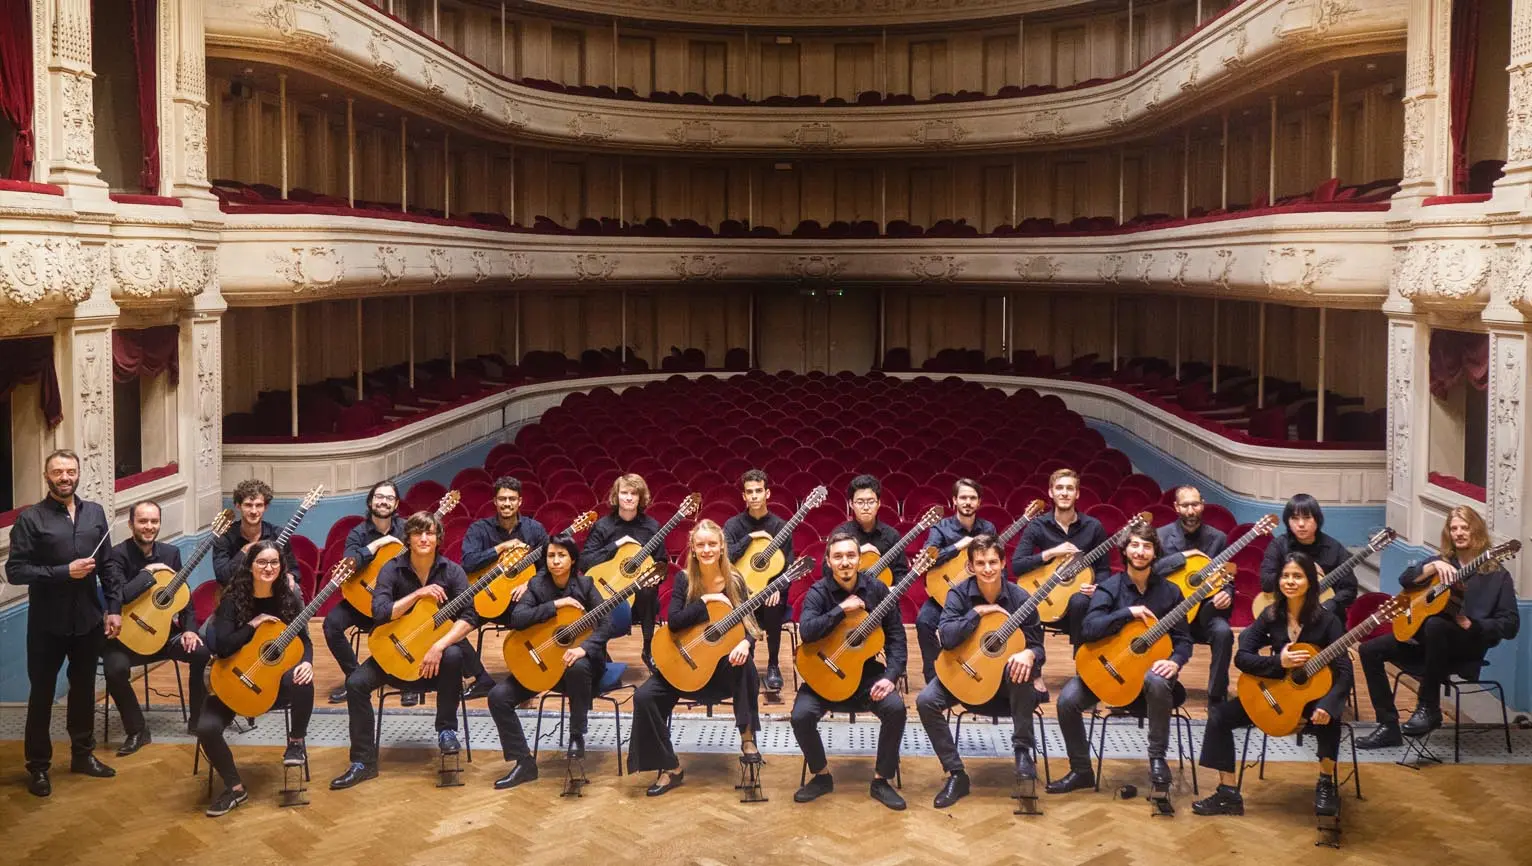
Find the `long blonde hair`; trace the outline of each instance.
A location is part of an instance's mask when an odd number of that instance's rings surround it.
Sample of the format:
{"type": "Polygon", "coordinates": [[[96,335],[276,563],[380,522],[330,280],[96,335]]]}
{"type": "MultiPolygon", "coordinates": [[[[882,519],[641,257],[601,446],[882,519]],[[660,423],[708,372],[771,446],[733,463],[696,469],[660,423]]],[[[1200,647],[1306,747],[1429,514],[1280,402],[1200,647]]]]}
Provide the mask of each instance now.
{"type": "MultiPolygon", "coordinates": [[[[727,557],[726,537],[721,527],[714,521],[705,518],[696,522],[689,534],[685,570],[688,582],[687,599],[688,604],[698,600],[706,592],[700,565],[694,553],[696,538],[701,533],[709,532],[717,536],[724,548],[720,556],[719,567],[725,573],[724,593],[736,608],[751,595],[741,573],[733,568],[727,557]]],[[[745,628],[752,637],[759,639],[764,633],[752,614],[745,617],[745,628]]]]}
{"type": "Polygon", "coordinates": [[[1451,509],[1448,513],[1441,532],[1440,549],[1442,557],[1450,559],[1456,557],[1461,565],[1475,558],[1490,546],[1487,525],[1477,511],[1467,505],[1460,505],[1451,509]],[[1450,531],[1450,524],[1454,518],[1460,519],[1467,523],[1470,533],[1470,548],[1465,551],[1456,551],[1450,531]]]}

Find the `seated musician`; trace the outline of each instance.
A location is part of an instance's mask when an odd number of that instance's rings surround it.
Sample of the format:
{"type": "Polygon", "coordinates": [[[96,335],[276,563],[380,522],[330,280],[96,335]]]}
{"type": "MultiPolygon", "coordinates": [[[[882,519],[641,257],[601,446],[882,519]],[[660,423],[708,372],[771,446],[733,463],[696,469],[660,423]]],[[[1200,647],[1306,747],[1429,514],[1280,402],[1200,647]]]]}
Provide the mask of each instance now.
{"type": "MultiPolygon", "coordinates": [[[[521,482],[513,476],[503,476],[494,480],[495,516],[475,520],[468,528],[463,540],[461,561],[464,571],[470,575],[487,569],[494,565],[500,555],[513,545],[523,545],[530,550],[548,542],[548,530],[538,521],[520,511],[522,505],[521,482]]],[[[487,695],[494,683],[475,651],[471,657],[465,657],[465,676],[474,677],[474,684],[463,694],[466,701],[487,695]]],[[[526,590],[526,584],[513,589],[510,596],[513,604],[526,590]]],[[[510,625],[511,607],[495,621],[502,625],[510,625]]]]}
{"type": "MultiPolygon", "coordinates": [[[[1266,549],[1260,568],[1261,592],[1277,594],[1276,586],[1283,562],[1289,552],[1302,552],[1313,560],[1321,580],[1350,557],[1342,542],[1322,532],[1324,517],[1320,503],[1310,494],[1300,493],[1293,496],[1284,507],[1281,520],[1287,531],[1272,538],[1266,549]]],[[[1341,578],[1332,586],[1333,598],[1322,605],[1340,621],[1345,624],[1348,610],[1358,595],[1358,582],[1352,573],[1341,578]]]]}
{"type": "MultiPolygon", "coordinates": [[[[796,802],[807,803],[834,789],[818,724],[826,712],[872,712],[880,721],[875,773],[870,789],[871,797],[891,809],[904,810],[907,804],[891,784],[898,771],[900,746],[906,721],[905,705],[894,687],[906,664],[906,636],[897,606],[880,624],[884,635],[884,660],[870,659],[862,666],[859,689],[849,701],[830,702],[816,694],[807,682],[799,687],[790,718],[796,739],[813,777],[793,795],[796,802]]],[[[859,575],[859,545],[851,534],[837,531],[828,538],[825,556],[831,567],[831,577],[818,579],[806,592],[799,620],[800,639],[806,644],[824,638],[854,610],[872,611],[891,591],[874,577],[859,575]]]]}
{"type": "MultiPolygon", "coordinates": [[[[367,518],[350,530],[346,538],[344,555],[356,561],[355,570],[359,572],[371,565],[379,548],[390,542],[399,542],[404,534],[404,520],[397,513],[399,498],[397,487],[390,481],[382,481],[372,486],[367,495],[367,518]]],[[[336,704],[346,701],[347,689],[344,680],[360,666],[346,631],[355,628],[365,634],[372,629],[371,611],[360,611],[348,601],[342,598],[324,617],[322,630],[328,648],[342,671],[342,683],[329,694],[329,703],[336,704]]],[[[401,703],[409,707],[419,702],[418,693],[411,691],[401,696],[401,703]]]]}
{"type": "MultiPolygon", "coordinates": [[[[1204,504],[1200,491],[1190,486],[1181,486],[1175,490],[1175,505],[1179,520],[1161,527],[1157,530],[1162,554],[1153,569],[1161,575],[1169,575],[1185,567],[1187,556],[1201,555],[1211,559],[1223,551],[1228,543],[1224,533],[1202,522],[1204,504]]],[[[1230,615],[1233,609],[1234,593],[1231,586],[1217,592],[1201,606],[1189,629],[1194,643],[1209,645],[1211,652],[1207,699],[1209,708],[1222,704],[1227,697],[1230,661],[1233,651],[1234,637],[1230,624],[1230,615]]]]}
{"type": "MultiPolygon", "coordinates": [[[[628,772],[659,771],[655,781],[646,791],[647,796],[660,796],[682,784],[685,776],[668,736],[669,717],[676,703],[683,698],[705,702],[732,701],[736,725],[741,735],[741,753],[746,756],[759,756],[755,733],[759,730],[757,673],[753,661],[754,645],[761,632],[752,615],[745,618],[746,635],[717,667],[706,687],[692,694],[679,691],[656,671],[635,694],[628,772]]],[[[666,622],[671,630],[683,630],[709,621],[708,605],[711,601],[736,607],[749,596],[743,579],[724,558],[725,548],[723,530],[711,520],[701,519],[692,528],[686,567],[676,574],[666,622]]]]}
{"type": "MultiPolygon", "coordinates": [[[[863,474],[855,477],[849,484],[847,493],[853,518],[839,526],[833,532],[847,532],[856,539],[861,549],[881,556],[898,543],[902,536],[896,529],[878,518],[881,501],[881,484],[874,476],[863,474]]],[[[894,583],[898,583],[908,572],[907,558],[902,554],[894,558],[890,566],[894,583]]],[[[830,576],[831,570],[827,561],[822,567],[822,576],[830,576]]]]}
{"type": "MultiPolygon", "coordinates": [[[[1401,734],[1413,737],[1423,736],[1442,725],[1440,703],[1443,685],[1449,676],[1468,667],[1476,672],[1491,647],[1517,636],[1520,624],[1514,580],[1503,567],[1496,566],[1467,579],[1455,592],[1461,604],[1448,603],[1447,611],[1427,619],[1410,642],[1400,642],[1390,633],[1365,642],[1357,649],[1378,723],[1374,732],[1356,741],[1357,748],[1372,749],[1403,744],[1401,734]],[[1401,728],[1385,664],[1389,661],[1421,671],[1417,696],[1417,709],[1401,728]]],[[[1399,583],[1407,589],[1421,588],[1435,581],[1455,579],[1458,569],[1490,548],[1488,527],[1472,507],[1458,506],[1450,510],[1441,536],[1439,549],[1444,552],[1422,564],[1409,567],[1400,576],[1399,583]]]]}
{"type": "MultiPolygon", "coordinates": [[[[590,579],[579,572],[577,558],[578,548],[571,534],[561,533],[548,541],[542,569],[529,582],[511,609],[509,624],[513,629],[525,629],[555,617],[559,607],[571,607],[583,613],[596,607],[602,600],[590,579]]],[[[584,757],[584,738],[595,687],[601,681],[607,658],[610,619],[598,625],[584,641],[562,652],[566,670],[557,687],[569,700],[569,755],[576,759],[584,757]]],[[[497,790],[507,789],[538,778],[538,771],[515,708],[536,694],[509,675],[489,692],[489,710],[497,726],[505,760],[515,762],[513,767],[493,784],[497,790]]]]}
{"type": "MultiPolygon", "coordinates": [[[[651,501],[649,488],[641,475],[628,472],[613,481],[608,500],[611,511],[592,525],[578,559],[585,569],[612,559],[623,541],[629,540],[642,544],[650,540],[660,529],[659,522],[645,513],[651,501]]],[[[658,589],[642,589],[635,594],[632,604],[632,619],[639,623],[643,641],[641,659],[652,670],[653,665],[650,651],[658,613],[658,589]]]]}
{"type": "MultiPolygon", "coordinates": [[[[771,495],[766,472],[752,468],[741,476],[740,483],[745,510],[727,520],[723,528],[727,541],[729,562],[737,562],[753,539],[762,538],[769,540],[787,523],[784,518],[767,510],[771,495]]],[[[781,692],[783,680],[778,662],[783,628],[788,612],[787,600],[781,593],[757,610],[758,622],[766,634],[767,652],[767,667],[763,686],[766,692],[781,692]]],[[[784,564],[793,562],[793,546],[790,535],[781,548],[784,564]]]]}
{"type": "MultiPolygon", "coordinates": [[[[952,506],[954,514],[944,518],[930,529],[922,548],[938,548],[938,555],[932,567],[939,566],[961,554],[977,535],[998,535],[995,526],[989,521],[976,515],[981,504],[982,488],[976,480],[962,477],[954,482],[952,488],[952,506]]],[[[937,632],[943,609],[934,599],[928,597],[920,609],[916,621],[916,633],[922,656],[924,681],[928,683],[936,679],[935,661],[941,647],[937,632]]]]}
{"type": "MultiPolygon", "coordinates": [[[[965,548],[973,575],[949,591],[939,623],[940,646],[944,649],[955,649],[973,634],[983,616],[992,612],[1013,613],[1029,599],[1028,591],[1005,578],[1004,548],[994,535],[977,535],[965,548]]],[[[1035,612],[1021,622],[1027,648],[1009,657],[999,694],[988,704],[968,709],[979,714],[1011,715],[1013,724],[1012,740],[1016,774],[1019,779],[1036,779],[1033,713],[1039,695],[1032,682],[1040,677],[1045,657],[1042,628],[1035,612]]],[[[970,792],[970,783],[944,713],[959,702],[939,679],[932,678],[923,688],[916,701],[919,717],[947,776],[933,806],[946,809],[970,792]]]]}
{"type": "MultiPolygon", "coordinates": [[[[1345,626],[1319,604],[1318,574],[1312,560],[1303,553],[1291,553],[1285,558],[1280,575],[1276,600],[1249,626],[1242,631],[1235,663],[1240,672],[1273,679],[1307,663],[1312,655],[1308,651],[1287,649],[1290,643],[1304,643],[1324,649],[1345,634],[1345,626]]],[[[1304,709],[1316,740],[1320,771],[1315,793],[1315,814],[1329,816],[1338,814],[1340,805],[1335,776],[1340,737],[1340,722],[1353,681],[1349,653],[1341,653],[1331,665],[1332,684],[1327,693],[1304,709]]],[[[1243,800],[1237,785],[1234,729],[1251,725],[1250,716],[1238,698],[1220,703],[1210,711],[1199,765],[1219,771],[1220,783],[1213,794],[1192,804],[1194,813],[1201,815],[1243,815],[1243,800]]]]}
{"type": "MultiPolygon", "coordinates": [[[[194,733],[207,691],[204,673],[210,659],[209,651],[194,628],[192,607],[189,603],[173,620],[170,632],[161,650],[145,657],[130,650],[115,638],[107,641],[102,650],[102,666],[107,690],[118,707],[125,732],[124,741],[116,754],[120,757],[131,755],[151,741],[145,718],[130,680],[130,667],[168,659],[187,664],[190,691],[188,732],[194,733]]],[[[153,500],[133,504],[129,512],[131,538],[111,548],[100,572],[102,593],[105,601],[107,634],[112,635],[120,630],[122,605],[137,598],[154,587],[154,577],[145,569],[153,563],[177,571],[183,567],[178,547],[157,541],[161,526],[161,509],[153,500]]]]}
{"type": "MultiPolygon", "coordinates": [[[[208,641],[213,657],[224,658],[236,654],[252,639],[256,628],[266,622],[291,623],[300,613],[305,605],[300,593],[284,576],[284,561],[280,550],[271,541],[258,541],[247,551],[243,565],[232,577],[208,628],[208,641]]],[[[226,786],[214,799],[205,812],[210,817],[222,816],[245,802],[249,798],[223,733],[236,714],[215,695],[208,695],[197,723],[197,737],[204,753],[226,786]]],[[[298,634],[303,646],[303,660],[283,677],[276,702],[289,706],[291,722],[283,763],[288,766],[302,766],[306,760],[305,738],[314,703],[312,644],[306,629],[298,634]]]]}
{"type": "MultiPolygon", "coordinates": [[[[266,482],[250,478],[235,486],[231,498],[240,520],[214,542],[211,553],[214,575],[220,585],[226,587],[235,575],[241,571],[248,552],[257,541],[273,541],[280,533],[280,529],[263,518],[275,493],[266,482]]],[[[283,570],[292,584],[297,587],[299,571],[290,550],[282,550],[283,570]]]]}
{"type": "MultiPolygon", "coordinates": [[[[1097,586],[1081,625],[1080,640],[1084,644],[1110,638],[1135,618],[1148,625],[1167,614],[1184,599],[1178,587],[1154,573],[1152,567],[1159,555],[1158,535],[1147,528],[1128,533],[1122,550],[1126,571],[1113,574],[1097,586]]],[[[1169,634],[1173,648],[1170,658],[1156,661],[1144,678],[1142,692],[1130,708],[1143,713],[1148,722],[1149,781],[1158,788],[1168,786],[1173,779],[1166,760],[1171,710],[1185,699],[1185,691],[1177,676],[1190,657],[1192,644],[1184,622],[1173,627],[1169,634]]],[[[1049,794],[1056,794],[1094,787],[1095,781],[1083,715],[1093,709],[1099,700],[1077,674],[1064,687],[1057,702],[1058,720],[1070,763],[1070,772],[1046,786],[1049,794]]]]}
{"type": "MultiPolygon", "coordinates": [[[[1030,521],[1023,531],[1014,551],[1011,571],[1014,580],[1060,557],[1087,553],[1107,540],[1109,536],[1098,519],[1079,512],[1075,507],[1079,494],[1079,476],[1073,469],[1061,468],[1051,474],[1049,480],[1049,496],[1054,506],[1053,511],[1030,521]]],[[[1071,642],[1077,646],[1081,641],[1080,628],[1093,593],[1110,572],[1110,563],[1106,556],[1093,564],[1094,575],[1082,574],[1071,586],[1075,591],[1069,598],[1065,623],[1071,642]]]]}
{"type": "MultiPolygon", "coordinates": [[[[347,678],[350,731],[350,763],[347,771],[330,782],[331,789],[345,789],[378,776],[372,694],[386,684],[402,690],[433,688],[436,695],[435,727],[441,755],[456,755],[460,749],[457,733],[459,703],[462,697],[463,640],[478,624],[472,605],[466,605],[449,630],[419,661],[420,678],[407,682],[386,674],[376,659],[368,659],[347,678]]],[[[389,622],[409,612],[420,599],[430,597],[440,605],[469,589],[463,568],[440,553],[441,522],[432,512],[418,512],[405,521],[406,549],[381,569],[373,594],[373,620],[378,623],[389,622]]]]}

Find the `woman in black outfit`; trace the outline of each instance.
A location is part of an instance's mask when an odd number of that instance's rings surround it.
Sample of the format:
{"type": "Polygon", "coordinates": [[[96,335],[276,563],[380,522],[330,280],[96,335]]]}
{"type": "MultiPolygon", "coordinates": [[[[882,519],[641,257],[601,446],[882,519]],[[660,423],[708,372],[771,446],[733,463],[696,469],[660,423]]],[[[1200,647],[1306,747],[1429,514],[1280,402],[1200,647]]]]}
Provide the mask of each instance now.
{"type": "MultiPolygon", "coordinates": [[[[238,652],[253,638],[256,628],[266,622],[290,623],[305,606],[298,590],[285,578],[281,549],[271,541],[259,541],[250,548],[239,571],[235,574],[209,625],[208,644],[214,658],[226,658],[238,652]]],[[[205,813],[210,817],[222,816],[249,799],[223,733],[236,714],[214,694],[208,696],[196,728],[202,750],[227,787],[214,798],[205,813]]],[[[306,760],[305,735],[314,704],[313,649],[306,629],[299,634],[303,647],[303,660],[283,677],[277,700],[279,705],[285,701],[291,712],[291,724],[283,764],[300,767],[306,760]]]]}

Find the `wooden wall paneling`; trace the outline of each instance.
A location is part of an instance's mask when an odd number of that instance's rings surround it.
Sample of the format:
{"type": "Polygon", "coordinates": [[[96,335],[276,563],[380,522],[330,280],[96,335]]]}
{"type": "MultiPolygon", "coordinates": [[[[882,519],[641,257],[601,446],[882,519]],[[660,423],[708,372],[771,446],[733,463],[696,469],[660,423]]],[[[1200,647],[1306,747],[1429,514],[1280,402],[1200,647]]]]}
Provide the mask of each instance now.
{"type": "Polygon", "coordinates": [[[757,366],[766,371],[792,370],[807,371],[808,365],[809,306],[813,303],[799,292],[795,286],[773,285],[759,288],[756,293],[756,318],[758,338],[757,366]]]}
{"type": "Polygon", "coordinates": [[[880,359],[876,358],[879,296],[877,289],[868,287],[856,287],[839,296],[832,295],[824,299],[827,329],[826,370],[831,373],[847,370],[859,373],[868,371],[880,359]]]}

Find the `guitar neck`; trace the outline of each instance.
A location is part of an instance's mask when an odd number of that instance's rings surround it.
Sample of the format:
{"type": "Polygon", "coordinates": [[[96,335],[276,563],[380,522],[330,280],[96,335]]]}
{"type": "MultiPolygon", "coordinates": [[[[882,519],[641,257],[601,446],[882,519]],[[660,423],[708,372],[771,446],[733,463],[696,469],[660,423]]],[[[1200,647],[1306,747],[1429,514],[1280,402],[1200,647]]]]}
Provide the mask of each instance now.
{"type": "Polygon", "coordinates": [[[1303,667],[1305,675],[1311,677],[1320,670],[1330,665],[1340,656],[1349,652],[1350,648],[1360,643],[1385,620],[1379,612],[1375,612],[1369,617],[1311,658],[1303,667]]]}
{"type": "Polygon", "coordinates": [[[1059,578],[1058,582],[1062,583],[1071,580],[1087,568],[1092,567],[1098,560],[1107,555],[1111,549],[1121,544],[1131,529],[1133,524],[1129,523],[1100,544],[1082,556],[1076,557],[1054,572],[1059,578]]]}
{"type": "Polygon", "coordinates": [[[808,505],[799,508],[772,537],[766,547],[762,550],[761,556],[769,558],[782,548],[793,533],[806,517],[809,509],[808,505]]]}
{"type": "Polygon", "coordinates": [[[877,561],[869,568],[861,573],[876,576],[889,567],[895,558],[902,553],[920,532],[928,528],[920,524],[913,527],[891,547],[881,555],[877,561]]]}
{"type": "Polygon", "coordinates": [[[314,597],[284,629],[276,642],[278,649],[283,650],[302,633],[306,632],[308,623],[324,603],[340,586],[342,581],[332,579],[316,593],[314,597]]]}
{"type": "Polygon", "coordinates": [[[1205,579],[1190,595],[1185,598],[1174,608],[1145,632],[1140,639],[1150,645],[1167,634],[1178,624],[1186,621],[1191,610],[1207,598],[1214,590],[1216,581],[1205,579]]]}
{"type": "Polygon", "coordinates": [[[211,535],[199,542],[181,568],[167,585],[164,591],[172,595],[187,583],[192,572],[209,551],[217,536],[211,535]]]}
{"type": "Polygon", "coordinates": [[[566,633],[577,634],[594,627],[609,616],[617,607],[639,591],[641,586],[639,581],[633,581],[625,586],[610,598],[602,602],[565,627],[559,630],[560,634],[566,633]]]}
{"type": "Polygon", "coordinates": [[[301,505],[279,533],[274,543],[285,551],[291,537],[311,506],[307,505],[301,505]]]}
{"type": "Polygon", "coordinates": [[[882,620],[897,607],[902,596],[928,569],[911,569],[906,576],[891,588],[887,596],[873,608],[860,624],[852,632],[858,640],[864,639],[875,629],[881,627],[882,620]]]}
{"type": "Polygon", "coordinates": [[[764,603],[773,593],[785,591],[791,582],[785,574],[771,582],[763,589],[744,601],[723,618],[707,627],[710,636],[724,634],[740,623],[764,603]]]}
{"type": "Polygon", "coordinates": [[[650,557],[663,545],[665,538],[687,515],[685,511],[677,511],[651,538],[642,545],[638,553],[622,564],[626,566],[633,563],[642,562],[645,558],[650,557]]]}
{"type": "Polygon", "coordinates": [[[998,536],[998,540],[1002,547],[1007,544],[1014,538],[1030,523],[1033,518],[1024,515],[1014,521],[1004,530],[998,536]]]}
{"type": "Polygon", "coordinates": [[[450,600],[438,610],[434,617],[437,626],[453,619],[469,605],[477,594],[486,588],[495,580],[506,574],[516,574],[528,565],[540,561],[546,551],[546,543],[526,552],[523,556],[509,567],[498,564],[482,575],[465,590],[450,600]]]}
{"type": "Polygon", "coordinates": [[[1258,537],[1265,533],[1261,528],[1252,528],[1234,542],[1225,547],[1220,553],[1210,559],[1209,563],[1197,572],[1197,576],[1203,580],[1217,569],[1231,561],[1235,555],[1252,543],[1258,537]]]}
{"type": "Polygon", "coordinates": [[[1320,591],[1330,589],[1343,578],[1352,574],[1357,566],[1375,551],[1369,546],[1351,556],[1345,561],[1323,577],[1319,584],[1320,591]]]}

